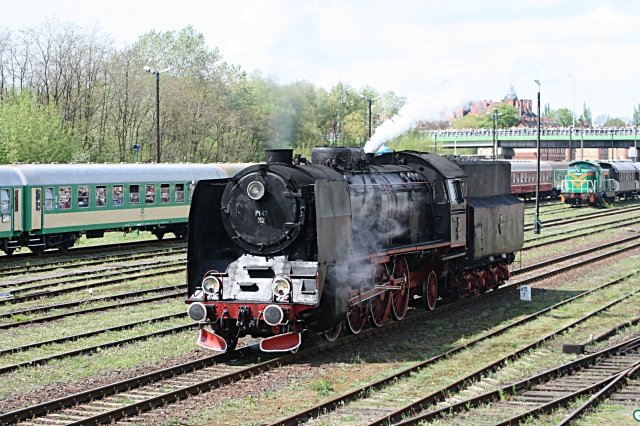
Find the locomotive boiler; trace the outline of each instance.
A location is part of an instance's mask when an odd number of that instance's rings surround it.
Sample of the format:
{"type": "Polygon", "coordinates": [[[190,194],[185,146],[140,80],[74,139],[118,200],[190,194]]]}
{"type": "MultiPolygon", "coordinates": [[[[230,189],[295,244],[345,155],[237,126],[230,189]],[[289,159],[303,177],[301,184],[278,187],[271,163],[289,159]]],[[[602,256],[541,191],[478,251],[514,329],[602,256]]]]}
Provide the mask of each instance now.
{"type": "Polygon", "coordinates": [[[509,277],[508,266],[523,243],[523,203],[510,195],[510,165],[505,162],[484,162],[482,169],[472,162],[454,161],[434,154],[404,151],[369,157],[359,148],[325,147],[313,149],[311,163],[292,157],[290,150],[267,151],[267,162],[248,167],[230,179],[199,180],[193,196],[189,220],[188,274],[188,315],[200,324],[199,345],[221,351],[232,349],[242,336],[262,337],[260,346],[263,351],[295,351],[301,344],[303,331],[317,332],[333,341],[345,326],[350,333],[359,333],[367,322],[379,327],[390,317],[401,321],[412,299],[419,299],[425,309],[435,309],[438,298],[455,299],[497,287],[509,277]]]}

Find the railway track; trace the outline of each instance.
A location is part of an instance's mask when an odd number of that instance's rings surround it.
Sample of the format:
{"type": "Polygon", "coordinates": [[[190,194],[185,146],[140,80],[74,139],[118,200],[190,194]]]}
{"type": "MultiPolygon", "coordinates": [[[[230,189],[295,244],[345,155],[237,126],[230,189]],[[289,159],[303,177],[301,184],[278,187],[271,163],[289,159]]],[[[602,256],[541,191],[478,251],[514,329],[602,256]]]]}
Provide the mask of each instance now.
{"type": "Polygon", "coordinates": [[[143,252],[109,253],[104,255],[69,259],[64,261],[60,260],[56,260],[51,262],[35,263],[24,265],[16,265],[0,268],[0,277],[23,276],[26,274],[39,274],[58,270],[62,268],[72,268],[74,269],[126,261],[147,259],[165,255],[184,254],[187,250],[182,246],[176,247],[165,247],[155,250],[151,250],[143,252]]]}
{"type": "MultiPolygon", "coordinates": [[[[567,218],[550,219],[542,221],[543,229],[546,228],[578,223],[598,218],[609,217],[616,215],[640,211],[640,206],[634,206],[632,207],[628,207],[597,213],[593,213],[577,216],[579,217],[567,218]]],[[[525,232],[533,230],[533,225],[525,225],[524,228],[525,232]]]]}
{"type": "MultiPolygon", "coordinates": [[[[620,384],[625,378],[634,378],[640,375],[640,337],[636,336],[630,339],[571,362],[474,397],[451,403],[446,400],[435,409],[397,421],[391,417],[389,421],[375,420],[371,425],[391,424],[404,426],[408,425],[423,424],[431,420],[466,411],[465,419],[471,422],[478,421],[473,411],[468,412],[469,408],[483,406],[479,413],[483,423],[497,425],[509,425],[516,424],[528,418],[549,412],[563,406],[576,399],[594,394],[594,397],[566,417],[560,424],[566,424],[574,419],[594,402],[596,398],[602,398],[615,385],[620,384]]],[[[640,396],[640,387],[637,387],[618,399],[631,402],[640,396]]]]}
{"type": "Polygon", "coordinates": [[[122,293],[95,298],[91,298],[69,302],[59,303],[43,306],[25,309],[20,309],[7,312],[0,315],[0,319],[9,319],[15,316],[19,317],[27,315],[29,316],[33,315],[33,318],[0,324],[0,330],[57,320],[67,317],[99,312],[127,306],[138,305],[169,299],[181,297],[186,297],[185,284],[167,286],[136,291],[122,293]],[[43,312],[52,310],[73,308],[87,303],[104,302],[102,301],[115,300],[115,302],[109,303],[103,305],[48,315],[39,315],[43,312]],[[149,293],[153,293],[155,295],[140,299],[136,296],[143,296],[149,293]]]}
{"type": "Polygon", "coordinates": [[[142,247],[151,247],[165,244],[185,244],[183,240],[175,238],[168,238],[161,242],[156,240],[135,241],[133,242],[108,244],[96,246],[90,246],[72,247],[65,253],[54,250],[46,253],[44,256],[35,254],[31,252],[15,253],[10,256],[0,255],[0,259],[5,263],[17,260],[30,259],[51,259],[52,262],[68,256],[75,256],[79,254],[83,254],[92,255],[100,253],[106,253],[121,249],[126,249],[142,247]]]}
{"type": "Polygon", "coordinates": [[[539,237],[529,238],[525,240],[525,244],[521,251],[524,251],[565,241],[573,240],[582,237],[588,236],[597,233],[605,232],[609,230],[622,228],[630,225],[634,225],[640,223],[640,218],[635,217],[616,220],[591,226],[587,231],[583,232],[573,229],[556,232],[539,237]],[[537,242],[537,241],[544,240],[546,241],[537,242]]]}
{"type": "MultiPolygon", "coordinates": [[[[41,415],[46,412],[53,412],[47,417],[51,419],[73,416],[74,422],[85,424],[101,421],[111,421],[140,412],[146,411],[163,404],[177,400],[232,381],[228,373],[221,375],[214,374],[214,370],[209,370],[204,374],[192,376],[184,381],[174,377],[171,383],[160,382],[161,377],[174,376],[176,369],[173,373],[164,372],[153,375],[156,379],[149,377],[140,377],[113,385],[110,389],[94,389],[74,396],[64,401],[58,400],[0,415],[0,422],[5,421],[13,422],[41,415]],[[138,392],[133,392],[133,389],[139,389],[143,385],[150,385],[152,388],[145,388],[138,392]],[[85,411],[86,401],[97,400],[88,406],[89,410],[85,411]],[[74,409],[57,411],[70,406],[74,400],[74,409]],[[114,397],[106,401],[98,401],[108,396],[114,397]],[[207,377],[211,379],[203,383],[202,377],[207,377]],[[163,393],[158,389],[171,389],[163,393]],[[125,388],[125,394],[119,394],[125,388]],[[122,404],[125,399],[128,404],[122,404]]],[[[257,369],[238,370],[231,373],[236,380],[256,374],[267,369],[293,362],[303,356],[311,356],[319,351],[319,347],[312,346],[297,353],[276,357],[265,365],[260,365],[257,369]]],[[[389,332],[412,321],[422,321],[432,313],[414,312],[411,317],[399,322],[393,322],[379,329],[367,329],[358,335],[341,338],[336,345],[346,344],[364,339],[372,340],[376,333],[389,332]]],[[[251,350],[242,348],[234,362],[240,362],[251,350]]],[[[179,371],[194,371],[194,366],[180,366],[179,371]]],[[[231,358],[215,358],[217,363],[229,362],[231,358]]],[[[27,424],[38,424],[34,419],[27,424]]],[[[460,303],[449,306],[459,307],[460,303]]],[[[508,291],[504,288],[497,291],[508,291]]],[[[232,354],[225,354],[226,357],[232,356],[232,354]]],[[[441,312],[445,307],[437,310],[441,312]]],[[[253,364],[250,368],[257,367],[253,364]]]]}
{"type": "Polygon", "coordinates": [[[574,327],[596,316],[636,294],[640,293],[640,289],[627,294],[540,338],[519,348],[515,351],[469,374],[440,390],[433,392],[426,396],[410,397],[417,391],[419,395],[421,387],[415,383],[407,384],[405,380],[428,366],[452,357],[484,341],[495,338],[517,327],[551,313],[560,307],[578,300],[594,292],[621,282],[617,280],[606,283],[600,287],[581,294],[534,313],[485,335],[429,359],[422,361],[373,383],[358,388],[338,397],[274,422],[272,425],[294,425],[305,422],[312,418],[316,418],[320,424],[332,424],[332,419],[339,417],[340,413],[332,415],[328,414],[337,410],[348,411],[349,418],[368,419],[367,424],[374,425],[393,424],[437,402],[446,400],[447,395],[461,390],[488,374],[498,369],[574,327]],[[405,404],[400,408],[389,408],[389,403],[384,402],[385,395],[379,391],[389,386],[405,388],[407,400],[412,399],[410,403],[405,404]],[[377,412],[387,412],[378,418],[371,416],[377,412]],[[354,401],[359,401],[358,407],[351,408],[354,401]]]}

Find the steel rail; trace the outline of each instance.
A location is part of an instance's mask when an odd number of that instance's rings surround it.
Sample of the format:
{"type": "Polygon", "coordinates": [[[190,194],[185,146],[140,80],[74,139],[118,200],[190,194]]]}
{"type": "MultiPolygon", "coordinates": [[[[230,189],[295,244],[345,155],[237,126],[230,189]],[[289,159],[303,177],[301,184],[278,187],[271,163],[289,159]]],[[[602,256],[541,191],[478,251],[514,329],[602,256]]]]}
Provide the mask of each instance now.
{"type": "Polygon", "coordinates": [[[97,280],[94,282],[53,290],[32,293],[21,296],[9,297],[0,299],[0,305],[10,303],[15,304],[47,297],[70,293],[78,291],[101,287],[124,282],[140,278],[145,278],[184,271],[185,267],[183,262],[180,262],[180,266],[172,267],[166,269],[155,271],[148,271],[152,269],[160,269],[154,265],[148,268],[141,268],[147,272],[142,273],[136,273],[123,276],[119,278],[109,278],[102,280],[97,280]]]}
{"type": "Polygon", "coordinates": [[[152,250],[136,253],[123,253],[119,254],[109,253],[99,256],[77,258],[73,258],[68,260],[58,260],[53,262],[28,265],[20,265],[0,269],[0,277],[16,275],[23,273],[40,273],[53,271],[61,268],[70,267],[100,265],[106,263],[112,263],[120,261],[123,259],[132,259],[136,260],[165,254],[169,255],[186,251],[185,247],[163,247],[156,250],[152,250]]]}
{"type": "MultiPolygon", "coordinates": [[[[72,255],[79,253],[85,253],[89,254],[107,252],[123,248],[127,249],[131,247],[144,246],[150,246],[155,245],[183,243],[183,240],[175,238],[172,238],[161,241],[156,240],[138,241],[122,243],[116,243],[92,246],[72,247],[65,253],[58,252],[54,251],[50,252],[45,252],[45,257],[62,257],[72,255]]],[[[8,261],[16,259],[29,258],[42,258],[42,255],[38,255],[29,251],[28,253],[15,253],[10,256],[0,255],[0,259],[4,259],[8,261]]]]}
{"type": "Polygon", "coordinates": [[[0,366],[0,374],[4,374],[22,368],[31,367],[45,364],[53,360],[62,359],[74,356],[94,353],[100,350],[145,340],[155,337],[160,337],[165,335],[172,334],[197,327],[196,323],[190,323],[185,325],[176,326],[153,332],[142,335],[126,338],[104,343],[64,352],[23,362],[7,365],[0,366]]]}
{"type": "MultiPolygon", "coordinates": [[[[77,316],[77,315],[104,311],[121,307],[136,305],[172,298],[181,297],[187,297],[184,289],[185,285],[171,286],[166,288],[180,288],[179,290],[142,299],[138,299],[127,301],[122,301],[97,307],[83,309],[70,312],[43,316],[24,321],[12,323],[0,324],[0,330],[4,330],[8,329],[32,324],[52,321],[71,316],[77,316]]],[[[156,292],[165,288],[159,288],[128,293],[124,295],[130,295],[136,293],[145,293],[156,292]]],[[[71,302],[74,305],[79,305],[88,302],[87,301],[71,302]]],[[[119,299],[119,297],[108,296],[103,299],[119,299]]],[[[34,308],[32,312],[37,312],[40,308],[34,308]]],[[[98,299],[87,299],[90,301],[94,301],[98,299]]]]}
{"type": "MultiPolygon", "coordinates": [[[[443,408],[412,416],[408,418],[394,420],[390,418],[386,424],[392,424],[399,426],[403,426],[412,425],[438,418],[448,414],[456,413],[482,404],[499,400],[504,395],[513,395],[523,390],[529,389],[533,384],[537,384],[545,382],[553,378],[560,377],[585,366],[595,364],[604,356],[608,357],[619,352],[622,349],[631,345],[640,345],[640,338],[636,338],[619,343],[594,353],[570,362],[524,379],[478,396],[461,401],[443,408]]],[[[615,377],[609,377],[598,384],[601,386],[605,385],[611,381],[615,377]]],[[[378,421],[369,424],[371,425],[385,424],[378,421]]],[[[516,418],[513,417],[509,420],[516,422],[516,418]]],[[[500,424],[510,424],[508,420],[500,424]]],[[[442,400],[447,394],[442,394],[442,400]]],[[[437,401],[434,399],[429,405],[437,401]]]]}
{"type": "MultiPolygon", "coordinates": [[[[83,270],[73,273],[67,275],[60,280],[60,276],[51,277],[45,276],[38,277],[39,281],[35,284],[29,284],[29,282],[15,282],[1,289],[9,292],[4,297],[8,302],[23,294],[27,296],[39,293],[29,293],[30,291],[42,289],[43,286],[56,287],[91,280],[98,281],[105,276],[105,274],[111,272],[119,276],[132,272],[145,271],[167,266],[168,267],[181,265],[185,265],[185,259],[173,260],[164,259],[157,261],[148,261],[124,265],[117,265],[114,267],[108,267],[98,270],[93,269],[89,270],[83,270]],[[14,286],[19,288],[12,289],[14,286]]],[[[45,295],[48,291],[40,291],[45,295]]]]}
{"type": "MultiPolygon", "coordinates": [[[[302,421],[336,409],[347,402],[359,399],[373,390],[378,390],[394,382],[400,378],[408,377],[427,366],[470,348],[479,343],[500,335],[508,331],[531,321],[560,307],[608,287],[622,282],[636,275],[637,271],[617,279],[606,283],[596,288],[584,292],[536,312],[512,323],[506,325],[490,333],[453,348],[446,352],[415,364],[399,372],[390,375],[376,382],[346,393],[326,402],[294,414],[284,419],[279,420],[271,425],[295,425],[302,421]]],[[[441,391],[438,395],[443,395],[455,388],[461,386],[462,380],[441,391]]],[[[533,344],[540,344],[554,336],[548,336],[533,344]]],[[[626,295],[614,302],[614,304],[627,299],[631,295],[626,295]]],[[[532,348],[530,345],[518,352],[524,353],[532,348]]],[[[569,328],[568,326],[556,332],[559,334],[569,328]]],[[[470,380],[469,376],[462,379],[465,383],[470,380]]],[[[401,417],[407,414],[406,412],[396,414],[401,417]]],[[[597,314],[591,313],[585,320],[597,314]]],[[[602,309],[609,309],[609,305],[602,309]]],[[[473,373],[479,375],[483,373],[473,373]]]]}
{"type": "MultiPolygon", "coordinates": [[[[581,215],[577,217],[569,219],[562,218],[546,220],[543,224],[543,227],[552,227],[587,221],[596,218],[607,217],[615,215],[624,214],[640,210],[640,205],[635,207],[627,207],[610,211],[598,213],[581,215]]],[[[533,225],[524,225],[524,232],[528,231],[533,230],[533,225]]]]}
{"type": "Polygon", "coordinates": [[[184,312],[181,313],[171,314],[129,323],[91,331],[38,342],[31,343],[0,350],[0,356],[2,356],[24,351],[42,346],[74,341],[108,332],[112,332],[121,331],[133,328],[140,325],[153,323],[186,316],[184,312]]]}

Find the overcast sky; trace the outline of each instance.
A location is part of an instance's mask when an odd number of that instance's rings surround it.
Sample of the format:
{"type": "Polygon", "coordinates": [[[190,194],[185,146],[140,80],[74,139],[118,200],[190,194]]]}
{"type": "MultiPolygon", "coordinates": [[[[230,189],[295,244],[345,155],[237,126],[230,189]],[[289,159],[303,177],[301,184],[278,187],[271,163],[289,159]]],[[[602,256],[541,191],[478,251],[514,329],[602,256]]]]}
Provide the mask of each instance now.
{"type": "Polygon", "coordinates": [[[49,18],[87,28],[95,27],[117,40],[120,45],[132,44],[142,35],[152,30],[159,31],[179,30],[190,25],[205,36],[208,46],[218,48],[225,59],[250,72],[256,70],[273,77],[282,84],[304,79],[327,89],[341,81],[355,88],[370,85],[382,92],[389,91],[407,97],[412,107],[426,118],[438,118],[441,113],[469,100],[502,99],[512,84],[519,98],[535,100],[537,91],[536,79],[541,81],[542,103],[554,108],[575,108],[579,115],[585,102],[595,118],[601,114],[630,119],[640,99],[637,81],[640,75],[640,1],[558,0],[461,1],[397,0],[308,0],[147,1],[111,0],[102,2],[67,0],[0,0],[0,26],[16,30],[39,24],[49,18]]]}

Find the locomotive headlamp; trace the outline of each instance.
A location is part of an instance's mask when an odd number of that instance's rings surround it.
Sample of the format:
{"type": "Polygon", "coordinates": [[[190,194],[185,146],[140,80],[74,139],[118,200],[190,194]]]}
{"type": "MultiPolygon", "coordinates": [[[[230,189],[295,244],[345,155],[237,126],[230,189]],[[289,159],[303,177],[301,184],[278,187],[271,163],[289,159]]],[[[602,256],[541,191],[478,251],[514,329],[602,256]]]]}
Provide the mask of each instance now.
{"type": "Polygon", "coordinates": [[[281,297],[286,296],[291,292],[291,284],[290,280],[283,276],[277,276],[273,281],[272,286],[272,290],[273,294],[277,297],[281,297]]]}
{"type": "Polygon", "coordinates": [[[204,292],[208,295],[213,296],[218,295],[222,287],[222,282],[220,278],[215,276],[208,276],[203,279],[202,284],[202,288],[204,292]]]}
{"type": "Polygon", "coordinates": [[[251,199],[256,201],[261,199],[265,194],[265,188],[263,183],[259,181],[252,181],[247,187],[247,194],[251,199]]]}
{"type": "Polygon", "coordinates": [[[188,315],[193,321],[198,322],[203,322],[207,320],[207,310],[204,304],[197,302],[193,302],[195,303],[190,304],[188,308],[188,315]]]}

